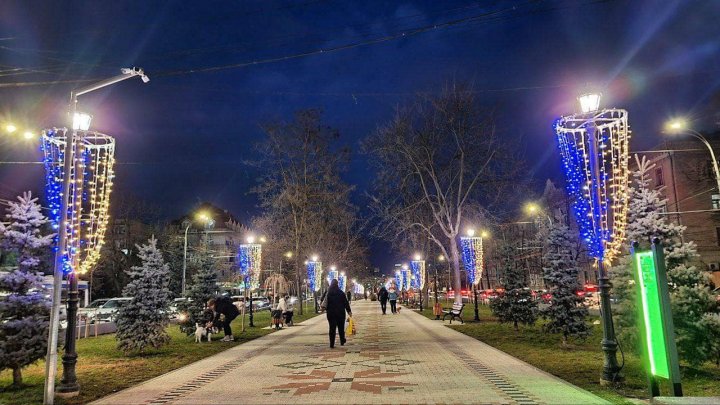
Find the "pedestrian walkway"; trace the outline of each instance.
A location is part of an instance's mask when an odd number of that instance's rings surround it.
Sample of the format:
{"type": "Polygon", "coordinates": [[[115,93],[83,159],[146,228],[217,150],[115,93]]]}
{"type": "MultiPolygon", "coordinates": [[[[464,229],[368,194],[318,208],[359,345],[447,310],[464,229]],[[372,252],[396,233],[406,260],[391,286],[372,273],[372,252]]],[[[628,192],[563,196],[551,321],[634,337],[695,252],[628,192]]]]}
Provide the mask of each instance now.
{"type": "Polygon", "coordinates": [[[349,338],[347,345],[329,349],[327,339],[327,323],[324,316],[319,316],[300,324],[241,345],[100,400],[98,404],[260,404],[429,403],[512,404],[586,404],[605,403],[602,399],[535,368],[513,357],[407,309],[396,315],[382,315],[376,302],[360,301],[352,303],[359,334],[349,338]]]}

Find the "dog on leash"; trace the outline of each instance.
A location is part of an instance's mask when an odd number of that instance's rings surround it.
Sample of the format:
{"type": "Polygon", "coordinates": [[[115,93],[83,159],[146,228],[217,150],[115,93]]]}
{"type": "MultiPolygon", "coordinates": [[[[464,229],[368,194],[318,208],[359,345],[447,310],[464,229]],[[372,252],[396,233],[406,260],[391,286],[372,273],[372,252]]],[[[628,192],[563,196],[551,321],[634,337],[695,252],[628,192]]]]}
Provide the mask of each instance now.
{"type": "Polygon", "coordinates": [[[211,337],[214,328],[208,328],[198,323],[196,323],[195,338],[195,342],[198,343],[202,342],[202,338],[206,336],[207,342],[211,342],[211,337]]]}

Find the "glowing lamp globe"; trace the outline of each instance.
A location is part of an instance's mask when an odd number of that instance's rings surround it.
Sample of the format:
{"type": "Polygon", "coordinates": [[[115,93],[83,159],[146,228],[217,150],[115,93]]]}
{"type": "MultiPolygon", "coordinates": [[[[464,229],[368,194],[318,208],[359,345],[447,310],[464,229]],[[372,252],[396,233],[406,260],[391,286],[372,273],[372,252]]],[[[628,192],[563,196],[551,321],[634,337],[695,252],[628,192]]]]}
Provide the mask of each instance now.
{"type": "Polygon", "coordinates": [[[601,93],[589,92],[591,93],[585,93],[578,97],[578,101],[580,102],[581,110],[584,113],[588,113],[599,110],[599,108],[601,93]]]}
{"type": "Polygon", "coordinates": [[[81,130],[85,131],[89,129],[92,118],[93,117],[89,114],[81,112],[75,112],[73,118],[73,130],[81,130]]]}

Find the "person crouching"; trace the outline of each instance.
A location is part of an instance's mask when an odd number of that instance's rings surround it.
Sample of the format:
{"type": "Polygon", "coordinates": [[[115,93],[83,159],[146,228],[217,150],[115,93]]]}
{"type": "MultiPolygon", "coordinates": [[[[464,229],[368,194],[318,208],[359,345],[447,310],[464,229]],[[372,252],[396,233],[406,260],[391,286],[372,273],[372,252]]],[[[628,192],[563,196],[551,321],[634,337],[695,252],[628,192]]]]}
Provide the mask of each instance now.
{"type": "Polygon", "coordinates": [[[211,299],[207,302],[207,306],[214,311],[215,317],[212,323],[217,324],[220,320],[221,314],[224,319],[222,323],[224,334],[225,335],[222,341],[234,341],[230,324],[240,313],[240,312],[229,297],[222,296],[220,297],[211,299]]]}

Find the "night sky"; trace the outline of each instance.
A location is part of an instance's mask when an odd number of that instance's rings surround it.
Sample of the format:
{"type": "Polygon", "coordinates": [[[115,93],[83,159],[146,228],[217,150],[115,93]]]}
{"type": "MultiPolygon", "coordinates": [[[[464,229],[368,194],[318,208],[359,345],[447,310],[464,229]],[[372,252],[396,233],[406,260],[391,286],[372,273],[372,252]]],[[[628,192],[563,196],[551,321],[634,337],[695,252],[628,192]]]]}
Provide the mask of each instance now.
{"type": "MultiPolygon", "coordinates": [[[[720,119],[720,1],[434,1],[100,1],[1,1],[0,6],[0,121],[34,129],[63,124],[67,97],[76,80],[105,78],[117,74],[121,67],[140,66],[152,78],[148,85],[135,78],[81,98],[79,108],[94,115],[93,128],[116,136],[118,164],[115,193],[128,194],[161,205],[167,219],[188,211],[200,201],[210,201],[246,220],[257,211],[255,198],[247,193],[257,177],[245,164],[261,134],[258,124],[281,119],[290,120],[294,111],[307,108],[323,108],[326,122],[341,130],[343,143],[353,146],[392,116],[395,107],[419,92],[438,92],[447,81],[471,82],[479,100],[497,112],[498,130],[508,138],[521,137],[538,193],[547,177],[562,181],[552,125],[554,118],[577,110],[575,98],[588,82],[603,91],[603,105],[627,108],[633,132],[632,149],[639,150],[660,142],[662,122],[676,115],[689,116],[697,130],[715,130],[720,119]],[[356,46],[336,51],[331,49],[351,44],[356,46]],[[312,55],[272,61],[308,53],[312,55]]],[[[27,189],[42,191],[41,166],[29,164],[0,164],[0,198],[11,198],[27,189]]],[[[1,134],[0,162],[40,161],[39,144],[1,134]]],[[[346,180],[358,186],[355,201],[360,205],[372,179],[364,156],[355,152],[346,180]]],[[[393,262],[385,244],[373,243],[373,262],[384,267],[393,262]]]]}

